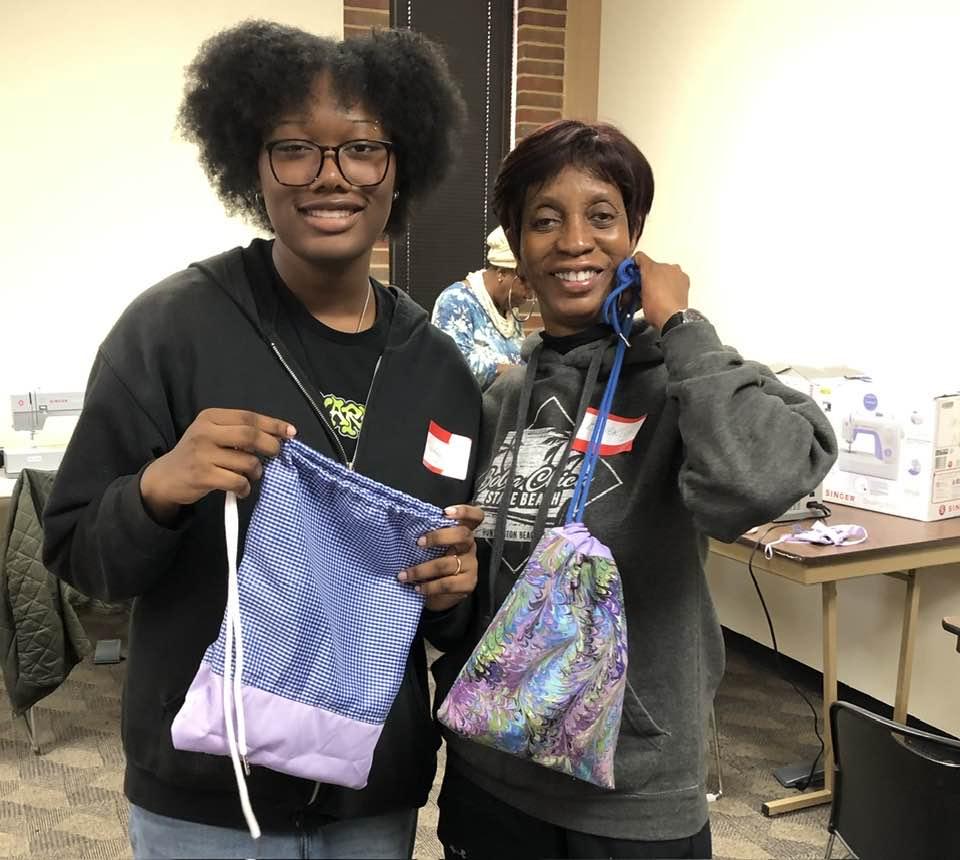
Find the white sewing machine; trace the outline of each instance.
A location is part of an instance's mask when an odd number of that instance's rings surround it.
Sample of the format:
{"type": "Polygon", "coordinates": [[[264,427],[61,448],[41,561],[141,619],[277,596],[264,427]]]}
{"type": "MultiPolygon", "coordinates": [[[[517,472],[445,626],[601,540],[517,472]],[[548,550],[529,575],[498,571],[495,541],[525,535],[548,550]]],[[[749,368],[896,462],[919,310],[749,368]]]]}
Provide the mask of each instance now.
{"type": "Polygon", "coordinates": [[[79,415],[83,407],[84,391],[48,393],[37,392],[15,395],[10,397],[13,430],[30,433],[30,444],[22,446],[4,446],[4,470],[9,477],[16,476],[24,468],[52,471],[58,468],[65,451],[65,445],[43,445],[35,442],[36,434],[43,429],[48,418],[79,415]]]}
{"type": "Polygon", "coordinates": [[[838,464],[841,471],[893,480],[897,478],[899,465],[901,430],[897,421],[878,415],[867,416],[861,415],[848,415],[843,418],[841,426],[841,434],[847,448],[840,448],[838,464]],[[857,440],[862,437],[866,443],[856,447],[857,440]]]}

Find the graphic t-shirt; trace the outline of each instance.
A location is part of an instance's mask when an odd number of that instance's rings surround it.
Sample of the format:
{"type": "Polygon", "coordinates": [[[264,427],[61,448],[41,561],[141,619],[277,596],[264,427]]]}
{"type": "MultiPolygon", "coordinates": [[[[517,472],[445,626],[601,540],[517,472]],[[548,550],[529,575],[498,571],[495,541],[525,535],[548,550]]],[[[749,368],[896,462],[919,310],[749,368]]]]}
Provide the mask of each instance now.
{"type": "Polygon", "coordinates": [[[268,278],[279,298],[279,311],[275,323],[278,334],[308,375],[309,381],[318,395],[317,404],[343,450],[347,462],[353,462],[362,429],[368,399],[378,361],[383,352],[395,307],[395,299],[386,289],[374,284],[370,304],[376,303],[376,321],[370,329],[355,334],[334,330],[314,318],[297,296],[289,290],[276,270],[272,258],[272,242],[255,243],[245,252],[248,274],[252,277],[268,278]]]}
{"type": "MultiPolygon", "coordinates": [[[[511,577],[501,578],[506,587],[524,567],[535,544],[543,533],[535,527],[542,509],[545,513],[544,528],[563,524],[596,421],[597,407],[602,397],[603,385],[597,384],[586,413],[576,427],[577,409],[583,383],[583,370],[561,361],[543,359],[538,367],[507,507],[504,551],[501,564],[510,571],[511,577]],[[571,453],[563,461],[569,444],[571,453]]],[[[634,410],[621,410],[624,414],[610,414],[600,443],[600,453],[587,504],[588,512],[596,503],[622,497],[625,461],[619,456],[631,452],[646,419],[646,414],[630,414],[634,410]]],[[[475,533],[482,547],[493,543],[501,502],[507,486],[516,432],[510,429],[501,441],[486,468],[478,476],[474,502],[484,510],[485,519],[475,533]]],[[[610,336],[610,327],[597,326],[576,334],[559,337],[541,333],[544,349],[565,355],[573,349],[610,336]]]]}

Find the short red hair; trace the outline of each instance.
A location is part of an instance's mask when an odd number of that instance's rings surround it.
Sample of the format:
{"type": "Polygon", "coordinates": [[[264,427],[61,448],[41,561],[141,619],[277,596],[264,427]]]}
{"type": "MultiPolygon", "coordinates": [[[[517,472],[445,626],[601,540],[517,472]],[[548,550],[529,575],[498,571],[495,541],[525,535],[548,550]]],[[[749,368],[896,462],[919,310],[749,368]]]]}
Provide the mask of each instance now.
{"type": "Polygon", "coordinates": [[[494,187],[492,206],[497,219],[506,232],[515,256],[519,248],[522,213],[528,190],[541,186],[569,166],[579,167],[618,187],[623,199],[631,236],[642,234],[645,219],[651,208],[654,194],[654,180],[651,167],[640,149],[616,127],[605,123],[589,123],[565,118],[541,127],[520,141],[504,160],[494,187]]]}

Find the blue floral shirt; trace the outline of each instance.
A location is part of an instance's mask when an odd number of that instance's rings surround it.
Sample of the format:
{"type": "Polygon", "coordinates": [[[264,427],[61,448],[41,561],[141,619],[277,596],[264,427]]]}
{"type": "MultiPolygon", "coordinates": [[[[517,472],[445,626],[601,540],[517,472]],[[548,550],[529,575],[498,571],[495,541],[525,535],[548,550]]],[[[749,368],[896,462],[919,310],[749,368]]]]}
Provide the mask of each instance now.
{"type": "Polygon", "coordinates": [[[447,287],[438,297],[434,306],[432,321],[440,329],[453,338],[482,389],[487,388],[495,379],[498,364],[521,364],[521,348],[524,338],[522,327],[512,316],[504,321],[482,286],[487,302],[482,302],[474,289],[462,280],[447,287]],[[499,318],[499,325],[490,315],[495,313],[499,318]],[[511,331],[510,337],[504,334],[504,330],[511,331]]]}

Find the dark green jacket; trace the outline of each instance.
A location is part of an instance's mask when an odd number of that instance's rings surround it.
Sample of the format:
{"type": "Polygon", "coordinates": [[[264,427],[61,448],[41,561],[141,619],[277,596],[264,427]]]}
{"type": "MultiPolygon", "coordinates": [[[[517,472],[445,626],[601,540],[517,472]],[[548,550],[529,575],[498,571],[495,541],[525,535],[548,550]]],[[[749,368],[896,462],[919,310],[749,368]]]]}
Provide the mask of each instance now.
{"type": "Polygon", "coordinates": [[[41,561],[42,529],[40,516],[53,483],[54,473],[24,469],[15,486],[10,503],[9,515],[0,535],[0,651],[2,655],[5,686],[15,715],[20,715],[59,687],[71,670],[90,650],[90,645],[74,607],[90,601],[77,591],[48,572],[41,561]]]}

